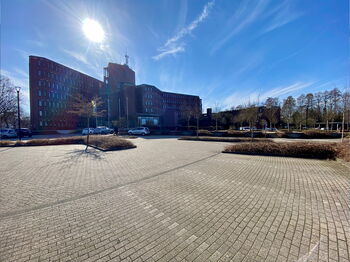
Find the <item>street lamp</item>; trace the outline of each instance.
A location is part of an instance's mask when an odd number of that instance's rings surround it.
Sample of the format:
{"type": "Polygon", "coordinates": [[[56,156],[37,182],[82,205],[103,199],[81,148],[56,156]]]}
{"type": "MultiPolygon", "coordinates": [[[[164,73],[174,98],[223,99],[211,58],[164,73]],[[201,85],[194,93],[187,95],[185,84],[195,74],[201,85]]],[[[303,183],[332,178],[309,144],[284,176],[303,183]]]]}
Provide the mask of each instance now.
{"type": "Polygon", "coordinates": [[[95,124],[97,128],[97,114],[96,101],[93,100],[91,101],[93,109],[93,113],[95,116],[95,124]]]}
{"type": "Polygon", "coordinates": [[[20,87],[16,87],[17,97],[17,106],[18,122],[18,137],[20,141],[21,139],[21,128],[20,113],[20,102],[19,97],[20,87]]]}

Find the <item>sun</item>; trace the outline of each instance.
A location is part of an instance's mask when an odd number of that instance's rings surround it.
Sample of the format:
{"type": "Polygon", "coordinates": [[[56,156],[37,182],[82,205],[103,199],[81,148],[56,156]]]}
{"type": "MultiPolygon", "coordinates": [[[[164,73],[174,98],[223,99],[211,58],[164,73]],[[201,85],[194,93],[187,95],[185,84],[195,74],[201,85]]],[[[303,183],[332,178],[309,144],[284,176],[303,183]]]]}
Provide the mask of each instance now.
{"type": "Polygon", "coordinates": [[[105,39],[105,33],[101,25],[95,20],[88,18],[84,20],[82,24],[82,29],[85,35],[89,40],[93,42],[100,43],[105,39]]]}

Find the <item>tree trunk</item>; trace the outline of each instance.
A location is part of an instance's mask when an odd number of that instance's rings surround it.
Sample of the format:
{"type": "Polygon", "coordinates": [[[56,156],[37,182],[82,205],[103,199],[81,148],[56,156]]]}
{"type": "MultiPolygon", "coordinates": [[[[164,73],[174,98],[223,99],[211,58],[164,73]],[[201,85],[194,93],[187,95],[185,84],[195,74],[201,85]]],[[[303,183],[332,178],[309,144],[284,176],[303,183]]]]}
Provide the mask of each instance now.
{"type": "Polygon", "coordinates": [[[197,136],[198,138],[199,128],[199,118],[197,116],[197,136]]]}
{"type": "Polygon", "coordinates": [[[344,138],[344,134],[345,120],[345,108],[342,115],[342,132],[341,137],[341,141],[342,143],[344,138]]]}
{"type": "Polygon", "coordinates": [[[89,144],[90,129],[90,125],[89,116],[88,119],[88,130],[87,139],[85,151],[87,151],[89,144]]]}

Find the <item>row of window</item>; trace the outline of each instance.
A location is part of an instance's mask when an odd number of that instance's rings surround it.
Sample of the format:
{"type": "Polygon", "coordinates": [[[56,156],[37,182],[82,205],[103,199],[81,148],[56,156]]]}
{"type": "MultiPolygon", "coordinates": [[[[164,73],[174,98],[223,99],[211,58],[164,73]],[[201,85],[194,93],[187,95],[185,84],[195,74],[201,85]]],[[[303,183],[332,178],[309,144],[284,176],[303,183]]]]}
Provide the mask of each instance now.
{"type": "Polygon", "coordinates": [[[67,122],[65,121],[39,121],[39,124],[41,127],[46,126],[60,127],[64,127],[67,126],[67,122]]]}
{"type": "Polygon", "coordinates": [[[38,90],[38,96],[42,97],[40,96],[46,97],[46,96],[50,98],[63,99],[68,99],[68,95],[66,94],[51,92],[50,91],[46,92],[44,89],[44,91],[38,90]]]}
{"type": "MultiPolygon", "coordinates": [[[[53,62],[47,61],[38,60],[37,64],[42,68],[45,67],[51,70],[51,71],[55,71],[56,74],[55,75],[68,75],[71,77],[69,78],[75,77],[79,77],[85,80],[94,79],[91,77],[81,73],[57,64],[53,62]]],[[[49,75],[54,75],[52,72],[48,72],[44,70],[45,71],[37,70],[40,71],[40,74],[38,72],[38,75],[45,75],[47,73],[51,74],[49,75]]],[[[45,76],[50,76],[48,75],[47,75],[45,76]]]]}
{"type": "Polygon", "coordinates": [[[96,87],[97,88],[101,86],[99,85],[94,85],[93,83],[89,83],[71,80],[67,80],[60,82],[52,82],[45,80],[39,80],[38,82],[38,86],[41,87],[45,87],[45,86],[49,88],[56,89],[68,90],[80,88],[84,88],[84,89],[88,88],[92,88],[96,87]]]}
{"type": "Polygon", "coordinates": [[[43,106],[53,107],[60,108],[66,108],[66,103],[59,102],[53,101],[40,100],[39,99],[38,104],[40,107],[43,106]]]}
{"type": "Polygon", "coordinates": [[[56,116],[61,113],[61,111],[55,110],[39,110],[39,117],[51,117],[56,116]]]}

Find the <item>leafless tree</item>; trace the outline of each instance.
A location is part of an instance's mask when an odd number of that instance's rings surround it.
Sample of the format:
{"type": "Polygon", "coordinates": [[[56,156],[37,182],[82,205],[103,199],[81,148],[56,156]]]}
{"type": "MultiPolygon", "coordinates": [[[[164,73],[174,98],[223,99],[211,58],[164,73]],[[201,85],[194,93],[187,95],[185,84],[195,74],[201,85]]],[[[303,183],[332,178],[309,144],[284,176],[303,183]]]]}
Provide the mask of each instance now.
{"type": "Polygon", "coordinates": [[[74,100],[71,105],[71,109],[67,113],[73,114],[77,116],[82,117],[87,119],[87,126],[88,130],[86,148],[85,150],[87,150],[89,145],[90,127],[90,118],[92,117],[96,117],[103,116],[105,112],[106,111],[102,110],[98,111],[98,109],[103,103],[101,98],[99,97],[92,97],[94,98],[90,99],[87,97],[80,94],[78,94],[73,98],[74,100]]]}
{"type": "Polygon", "coordinates": [[[253,138],[253,130],[256,126],[256,125],[258,118],[258,107],[254,104],[248,103],[240,112],[239,114],[241,115],[240,117],[243,121],[248,123],[249,125],[251,136],[252,140],[253,138]]]}
{"type": "Polygon", "coordinates": [[[285,99],[284,99],[281,112],[282,112],[282,116],[285,121],[287,122],[288,130],[289,132],[290,130],[290,123],[291,123],[293,119],[293,115],[295,111],[296,103],[295,99],[291,96],[289,96],[285,99]]]}
{"type": "Polygon", "coordinates": [[[17,104],[16,91],[15,86],[11,83],[10,79],[6,77],[1,75],[0,78],[0,117],[1,123],[5,123],[6,128],[7,126],[8,128],[11,122],[15,122],[17,113],[17,104]]]}
{"type": "Polygon", "coordinates": [[[181,110],[182,114],[182,118],[186,120],[187,124],[187,128],[189,131],[190,127],[190,121],[193,116],[193,106],[189,105],[186,105],[182,106],[181,110]]]}
{"type": "Polygon", "coordinates": [[[218,129],[218,120],[220,117],[220,111],[221,107],[219,103],[217,101],[214,106],[214,115],[213,113],[215,120],[215,127],[216,125],[215,131],[219,130],[218,129]]]}
{"type": "Polygon", "coordinates": [[[278,118],[277,114],[279,109],[279,103],[278,98],[274,98],[270,97],[266,99],[265,106],[266,107],[265,114],[270,125],[270,127],[271,129],[273,124],[274,125],[278,122],[278,118]]]}

